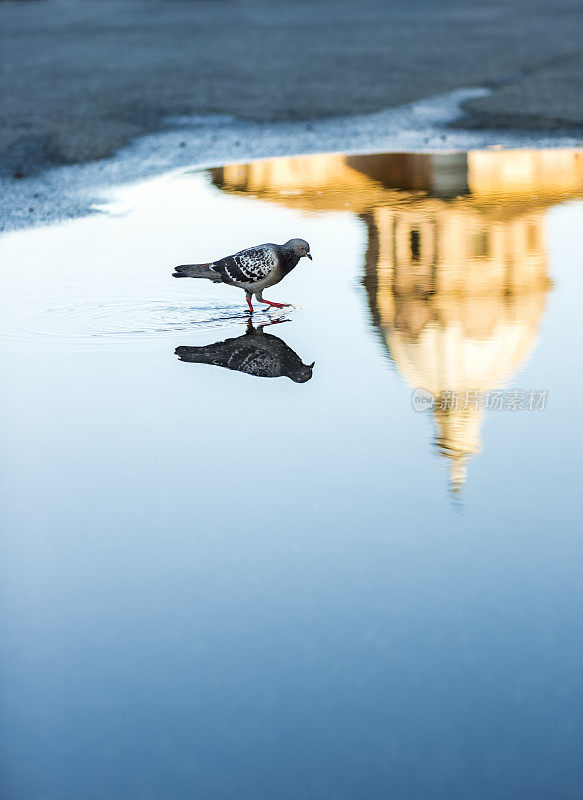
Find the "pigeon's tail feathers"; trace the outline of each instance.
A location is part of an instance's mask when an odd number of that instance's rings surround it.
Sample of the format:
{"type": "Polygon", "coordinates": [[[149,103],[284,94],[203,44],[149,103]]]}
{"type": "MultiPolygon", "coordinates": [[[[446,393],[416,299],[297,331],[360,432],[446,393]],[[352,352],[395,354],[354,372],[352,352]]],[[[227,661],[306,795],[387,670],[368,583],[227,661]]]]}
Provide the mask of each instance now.
{"type": "Polygon", "coordinates": [[[181,361],[195,363],[212,363],[212,354],[204,347],[180,346],[175,349],[175,353],[181,361]]]}
{"type": "Polygon", "coordinates": [[[201,264],[189,264],[176,266],[173,273],[173,277],[180,278],[184,277],[209,279],[214,282],[221,282],[221,278],[219,274],[212,269],[212,263],[205,263],[201,264]]]}

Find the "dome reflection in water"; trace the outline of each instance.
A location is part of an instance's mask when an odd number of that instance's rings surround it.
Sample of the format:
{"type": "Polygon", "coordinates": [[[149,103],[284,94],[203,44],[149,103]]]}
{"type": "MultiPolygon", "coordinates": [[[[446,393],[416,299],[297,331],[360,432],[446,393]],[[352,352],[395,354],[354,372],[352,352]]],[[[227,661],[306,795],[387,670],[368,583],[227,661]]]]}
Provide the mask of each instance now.
{"type": "MultiPolygon", "coordinates": [[[[483,395],[508,385],[534,349],[550,286],[544,240],[544,218],[548,209],[559,202],[583,195],[583,154],[578,151],[481,151],[451,154],[383,154],[351,157],[338,155],[275,159],[212,170],[213,182],[225,191],[256,196],[277,204],[313,212],[347,210],[357,214],[366,226],[368,243],[362,277],[373,322],[385,345],[388,356],[409,386],[426,390],[437,400],[448,392],[458,396],[483,395]]],[[[452,491],[458,492],[465,483],[469,459],[481,450],[482,403],[455,404],[442,410],[438,402],[434,403],[435,447],[447,459],[452,491]]]]}

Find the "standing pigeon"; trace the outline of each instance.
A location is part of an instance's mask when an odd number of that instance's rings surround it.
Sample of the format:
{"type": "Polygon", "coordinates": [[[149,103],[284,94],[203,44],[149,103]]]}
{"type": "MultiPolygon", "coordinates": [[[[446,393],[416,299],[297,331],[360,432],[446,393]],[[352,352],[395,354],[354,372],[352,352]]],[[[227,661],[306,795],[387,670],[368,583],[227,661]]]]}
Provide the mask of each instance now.
{"type": "Polygon", "coordinates": [[[174,351],[181,361],[214,365],[260,377],[280,377],[285,376],[298,383],[304,383],[311,379],[314,362],[308,365],[304,364],[298,355],[279,337],[265,333],[262,326],[255,327],[249,322],[246,333],[238,337],[228,339],[204,346],[180,346],[174,351]]]}
{"type": "Polygon", "coordinates": [[[291,304],[277,303],[264,299],[262,295],[263,290],[280,282],[297,264],[301,258],[305,256],[312,260],[308,242],[299,238],[294,238],[282,245],[270,243],[263,244],[243,250],[235,254],[210,263],[182,265],[175,268],[173,277],[205,278],[217,283],[222,282],[245,290],[247,304],[251,313],[253,312],[252,295],[256,295],[258,301],[279,308],[291,304]]]}

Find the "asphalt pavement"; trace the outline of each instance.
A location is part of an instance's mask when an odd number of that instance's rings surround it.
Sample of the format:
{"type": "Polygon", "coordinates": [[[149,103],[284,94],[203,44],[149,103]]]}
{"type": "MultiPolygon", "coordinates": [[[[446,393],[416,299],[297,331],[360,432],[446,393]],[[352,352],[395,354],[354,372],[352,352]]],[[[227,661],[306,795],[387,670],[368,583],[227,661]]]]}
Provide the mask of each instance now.
{"type": "Polygon", "coordinates": [[[583,3],[578,0],[439,0],[371,0],[367,2],[227,0],[23,0],[0,3],[0,176],[31,175],[49,165],[90,161],[109,155],[135,138],[161,129],[168,117],[224,114],[247,120],[307,120],[379,111],[463,87],[489,87],[491,94],[465,103],[466,118],[458,126],[550,131],[583,126],[583,3]]]}

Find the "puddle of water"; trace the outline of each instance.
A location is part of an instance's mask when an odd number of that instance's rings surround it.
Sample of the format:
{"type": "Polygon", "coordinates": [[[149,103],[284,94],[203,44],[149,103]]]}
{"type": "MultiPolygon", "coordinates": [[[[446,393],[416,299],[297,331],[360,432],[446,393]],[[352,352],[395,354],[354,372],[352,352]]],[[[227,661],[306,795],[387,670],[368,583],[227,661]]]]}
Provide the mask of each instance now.
{"type": "Polygon", "coordinates": [[[1,571],[3,700],[0,730],[1,779],[6,797],[113,798],[386,798],[579,796],[581,789],[581,574],[579,312],[582,293],[583,154],[578,150],[282,158],[159,178],[121,190],[106,213],[56,226],[6,234],[0,240],[2,391],[1,571]],[[241,290],[170,277],[174,264],[208,261],[261,241],[285,241],[296,235],[309,240],[313,255],[266,295],[295,308],[256,313],[250,328],[241,290]]]}

